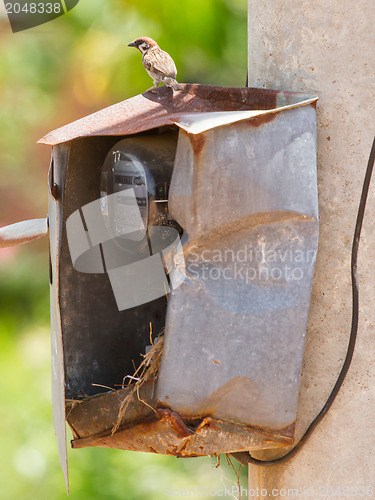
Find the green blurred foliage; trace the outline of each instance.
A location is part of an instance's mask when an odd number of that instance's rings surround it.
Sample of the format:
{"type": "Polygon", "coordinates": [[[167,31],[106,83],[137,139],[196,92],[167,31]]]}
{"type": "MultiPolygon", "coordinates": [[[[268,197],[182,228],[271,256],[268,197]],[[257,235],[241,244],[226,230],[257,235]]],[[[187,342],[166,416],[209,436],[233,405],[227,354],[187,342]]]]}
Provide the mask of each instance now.
{"type": "MultiPolygon", "coordinates": [[[[182,1],[80,0],[79,4],[66,15],[48,24],[13,35],[5,16],[0,18],[0,225],[28,218],[45,216],[47,211],[47,195],[46,180],[51,148],[35,144],[37,140],[50,130],[111,104],[145,91],[153,83],[142,66],[139,52],[126,46],[128,42],[141,35],[151,36],[172,55],[178,68],[178,81],[243,87],[246,76],[247,40],[246,25],[247,0],[188,0],[182,1]]],[[[50,389],[49,307],[47,241],[41,241],[16,249],[0,250],[0,375],[1,385],[0,414],[0,499],[13,500],[58,499],[66,497],[53,428],[50,389]]],[[[165,498],[165,487],[185,489],[201,486],[211,488],[231,487],[235,481],[234,471],[224,463],[222,469],[215,469],[216,459],[183,459],[103,449],[83,449],[69,453],[71,499],[131,500],[165,498]]],[[[243,482],[247,473],[243,470],[243,482]]]]}
{"type": "MultiPolygon", "coordinates": [[[[32,256],[26,246],[16,251],[17,266],[9,264],[10,254],[5,256],[0,249],[0,292],[1,304],[0,327],[0,375],[1,385],[0,416],[0,499],[8,500],[65,499],[66,495],[64,482],[58,459],[57,446],[53,428],[51,411],[48,272],[44,255],[32,256]]],[[[69,452],[71,500],[140,500],[146,498],[165,499],[165,489],[169,487],[180,490],[198,488],[231,488],[235,483],[235,473],[224,463],[219,470],[215,468],[216,458],[185,459],[108,449],[88,448],[69,452]]]]}
{"type": "Polygon", "coordinates": [[[12,35],[6,18],[0,19],[0,89],[1,93],[0,120],[0,156],[1,174],[0,197],[0,221],[25,217],[28,212],[46,211],[45,173],[48,163],[49,148],[35,145],[36,140],[51,128],[55,128],[100,108],[144,91],[151,85],[151,80],[143,68],[139,52],[127,47],[127,43],[137,37],[146,34],[156,39],[163,48],[171,53],[178,67],[179,81],[235,86],[244,86],[246,76],[246,0],[187,0],[180,2],[165,0],[159,2],[127,0],[81,0],[77,6],[67,14],[48,24],[12,35]],[[9,197],[9,192],[16,192],[25,202],[21,203],[9,197]]]}

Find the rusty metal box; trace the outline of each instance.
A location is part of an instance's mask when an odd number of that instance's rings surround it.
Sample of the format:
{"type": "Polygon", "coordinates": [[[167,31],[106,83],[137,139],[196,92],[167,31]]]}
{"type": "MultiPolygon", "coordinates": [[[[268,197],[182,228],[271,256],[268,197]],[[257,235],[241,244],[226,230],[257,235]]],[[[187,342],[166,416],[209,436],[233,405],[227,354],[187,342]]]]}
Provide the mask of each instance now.
{"type": "MultiPolygon", "coordinates": [[[[196,456],[284,446],[293,443],[301,367],[318,238],[315,96],[292,92],[250,88],[224,88],[201,85],[185,85],[178,94],[165,87],[124,101],[48,134],[40,142],[53,146],[50,174],[49,222],[51,254],[51,303],[54,417],[62,466],[67,475],[65,420],[70,424],[74,437],[72,447],[101,446],[185,456],[196,456]],[[115,291],[129,289],[127,261],[122,262],[91,229],[92,221],[102,216],[97,204],[103,194],[103,171],[110,151],[119,173],[116,182],[130,182],[126,163],[142,157],[155,179],[152,197],[142,196],[143,181],[132,172],[135,197],[143,220],[149,214],[147,236],[153,259],[157,254],[166,274],[163,284],[167,293],[156,294],[142,303],[132,295],[121,301],[115,291]],[[124,377],[133,375],[150,347],[150,326],[155,339],[164,337],[159,370],[136,390],[123,384],[124,377]],[[172,225],[179,241],[168,264],[164,250],[154,245],[151,233],[172,225]]],[[[138,267],[139,279],[147,289],[147,267],[138,267]]]]}

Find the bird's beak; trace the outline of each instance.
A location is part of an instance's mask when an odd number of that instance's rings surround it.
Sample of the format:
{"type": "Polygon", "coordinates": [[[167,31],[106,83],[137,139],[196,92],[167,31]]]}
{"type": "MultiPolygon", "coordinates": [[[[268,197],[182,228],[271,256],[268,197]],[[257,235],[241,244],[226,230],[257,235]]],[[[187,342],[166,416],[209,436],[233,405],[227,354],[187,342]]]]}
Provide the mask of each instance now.
{"type": "Polygon", "coordinates": [[[133,42],[132,42],[128,44],[128,47],[136,47],[136,44],[133,42]]]}

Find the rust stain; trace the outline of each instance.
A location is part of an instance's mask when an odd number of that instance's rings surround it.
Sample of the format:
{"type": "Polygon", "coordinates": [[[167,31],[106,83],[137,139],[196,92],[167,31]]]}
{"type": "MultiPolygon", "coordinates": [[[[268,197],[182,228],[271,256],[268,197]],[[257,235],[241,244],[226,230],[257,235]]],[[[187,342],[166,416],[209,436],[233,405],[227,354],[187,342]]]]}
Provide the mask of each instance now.
{"type": "Polygon", "coordinates": [[[195,135],[194,134],[190,134],[189,136],[194,155],[196,157],[200,156],[204,148],[206,141],[206,140],[203,134],[199,134],[195,135]]]}
{"type": "Polygon", "coordinates": [[[244,122],[248,127],[253,128],[258,128],[268,123],[273,121],[278,115],[278,113],[270,113],[266,114],[260,115],[249,120],[244,121],[244,122]]]}

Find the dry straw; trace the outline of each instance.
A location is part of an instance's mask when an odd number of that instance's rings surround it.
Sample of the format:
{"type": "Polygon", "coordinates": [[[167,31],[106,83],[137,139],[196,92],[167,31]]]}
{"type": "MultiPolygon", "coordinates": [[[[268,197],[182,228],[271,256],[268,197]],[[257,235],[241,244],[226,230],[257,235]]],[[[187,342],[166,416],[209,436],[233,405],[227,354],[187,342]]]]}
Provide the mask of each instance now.
{"type": "Polygon", "coordinates": [[[155,412],[157,411],[140,397],[139,391],[143,384],[147,382],[147,381],[156,380],[159,372],[164,343],[163,329],[157,338],[156,344],[152,341],[152,326],[150,322],[150,338],[151,348],[148,353],[143,356],[144,358],[142,362],[134,373],[129,379],[128,386],[130,385],[133,380],[137,380],[130,391],[122,401],[119,409],[117,421],[116,422],[112,429],[112,435],[118,430],[129,406],[135,394],[137,394],[137,398],[147,406],[151,408],[155,412]]]}

